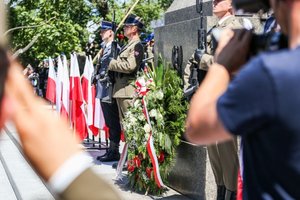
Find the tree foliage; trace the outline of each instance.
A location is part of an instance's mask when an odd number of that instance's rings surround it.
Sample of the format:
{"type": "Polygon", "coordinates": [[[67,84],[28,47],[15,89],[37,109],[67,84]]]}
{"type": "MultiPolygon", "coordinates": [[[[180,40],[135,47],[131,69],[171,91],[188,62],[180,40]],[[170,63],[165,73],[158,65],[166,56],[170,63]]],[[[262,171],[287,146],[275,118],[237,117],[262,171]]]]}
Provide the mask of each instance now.
{"type": "MultiPolygon", "coordinates": [[[[112,20],[112,11],[115,10],[116,14],[116,23],[120,22],[135,1],[135,0],[83,0],[10,0],[8,4],[9,14],[9,28],[24,26],[38,26],[34,28],[24,28],[15,30],[11,32],[11,49],[15,51],[26,46],[37,34],[39,37],[35,44],[26,52],[20,55],[20,59],[23,65],[31,64],[35,66],[42,60],[50,56],[55,57],[62,53],[69,55],[72,51],[81,52],[85,47],[89,39],[88,25],[99,24],[101,19],[112,20]]],[[[133,12],[143,18],[145,23],[147,32],[151,31],[150,22],[161,17],[166,8],[171,4],[173,0],[141,0],[133,12]]],[[[94,33],[98,36],[99,33],[94,33]]]]}
{"type": "Polygon", "coordinates": [[[88,36],[86,26],[91,16],[91,7],[83,0],[75,0],[71,1],[65,0],[26,0],[22,1],[15,0],[11,1],[9,6],[10,12],[10,27],[13,27],[42,24],[43,25],[36,28],[25,29],[21,29],[12,32],[11,36],[12,46],[14,50],[16,50],[25,46],[30,42],[35,35],[40,35],[40,37],[30,50],[23,55],[21,55],[21,60],[25,64],[29,63],[33,64],[37,64],[38,61],[44,59],[49,56],[56,56],[62,53],[68,54],[73,51],[81,51],[82,47],[87,40],[88,36]]]}

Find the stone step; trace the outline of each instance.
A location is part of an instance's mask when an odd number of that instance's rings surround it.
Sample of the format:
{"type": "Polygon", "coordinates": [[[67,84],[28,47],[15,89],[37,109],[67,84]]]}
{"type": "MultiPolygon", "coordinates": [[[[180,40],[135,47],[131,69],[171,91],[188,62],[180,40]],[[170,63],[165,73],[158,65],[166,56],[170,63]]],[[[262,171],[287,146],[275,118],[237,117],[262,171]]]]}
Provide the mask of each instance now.
{"type": "Polygon", "coordinates": [[[0,151],[3,159],[0,168],[1,179],[0,184],[0,199],[19,199],[30,200],[34,199],[45,200],[50,200],[54,199],[50,192],[28,163],[16,145],[19,141],[15,140],[16,137],[15,132],[11,132],[7,130],[1,134],[0,151]],[[10,175],[11,177],[11,181],[7,180],[10,175]],[[7,170],[5,171],[4,169],[5,165],[7,170]]]}

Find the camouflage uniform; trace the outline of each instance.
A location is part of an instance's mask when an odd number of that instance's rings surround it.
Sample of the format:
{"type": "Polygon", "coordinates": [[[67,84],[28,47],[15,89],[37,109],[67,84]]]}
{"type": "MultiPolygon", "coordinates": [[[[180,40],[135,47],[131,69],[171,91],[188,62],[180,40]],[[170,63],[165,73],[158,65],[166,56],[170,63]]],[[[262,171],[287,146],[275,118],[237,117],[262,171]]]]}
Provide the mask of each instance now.
{"type": "MultiPolygon", "coordinates": [[[[226,189],[232,191],[236,191],[237,185],[237,175],[239,166],[237,152],[237,142],[236,137],[234,140],[223,143],[218,143],[208,146],[207,147],[209,157],[211,165],[215,178],[216,184],[219,186],[225,186],[226,189]]],[[[202,56],[199,66],[197,62],[197,64],[201,70],[207,71],[209,67],[214,61],[213,53],[214,45],[212,41],[211,30],[208,32],[207,41],[207,52],[202,56]]],[[[234,16],[229,16],[220,25],[219,23],[212,28],[219,28],[221,29],[230,28],[234,29],[243,28],[239,20],[234,16]]],[[[184,73],[184,89],[188,88],[190,85],[190,74],[192,70],[193,64],[191,63],[196,63],[193,55],[189,60],[185,68],[184,73]]]]}
{"type": "Polygon", "coordinates": [[[131,40],[124,48],[122,48],[120,53],[116,60],[114,59],[110,62],[109,66],[109,70],[116,72],[115,78],[115,82],[113,92],[113,97],[116,98],[119,110],[120,118],[122,120],[126,111],[128,107],[131,103],[135,90],[135,89],[132,83],[136,78],[137,71],[138,71],[142,62],[144,52],[143,51],[143,47],[139,39],[135,40],[131,40]]]}

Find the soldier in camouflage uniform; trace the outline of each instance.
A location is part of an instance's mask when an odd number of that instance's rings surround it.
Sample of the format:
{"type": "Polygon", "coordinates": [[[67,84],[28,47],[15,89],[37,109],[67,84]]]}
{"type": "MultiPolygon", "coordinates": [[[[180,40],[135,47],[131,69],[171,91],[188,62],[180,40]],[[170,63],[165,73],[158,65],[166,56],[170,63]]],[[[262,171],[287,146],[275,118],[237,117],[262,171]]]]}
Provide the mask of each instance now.
{"type": "MultiPolygon", "coordinates": [[[[236,199],[237,177],[239,165],[237,151],[237,140],[235,139],[224,143],[216,143],[215,145],[207,146],[207,150],[217,186],[217,200],[226,199],[236,199]]],[[[199,55],[194,55],[189,59],[188,63],[185,68],[184,73],[184,88],[185,90],[189,87],[191,82],[190,78],[193,65],[194,62],[197,65],[199,70],[202,70],[202,73],[208,70],[210,65],[214,62],[214,53],[215,45],[212,39],[211,32],[213,28],[225,29],[228,28],[234,29],[243,28],[243,27],[239,20],[233,14],[231,0],[213,0],[213,14],[219,18],[218,23],[210,30],[208,31],[207,38],[207,51],[199,59],[199,55]]]]}
{"type": "Polygon", "coordinates": [[[116,59],[112,59],[109,65],[109,70],[116,72],[115,78],[115,82],[113,90],[113,96],[117,101],[120,117],[121,122],[130,104],[131,106],[133,96],[135,91],[134,87],[131,83],[136,79],[137,73],[142,63],[144,53],[143,50],[143,46],[140,39],[139,35],[141,30],[143,29],[144,25],[141,20],[141,18],[132,14],[125,20],[124,27],[124,34],[128,39],[128,44],[122,48],[119,55],[116,59]]]}

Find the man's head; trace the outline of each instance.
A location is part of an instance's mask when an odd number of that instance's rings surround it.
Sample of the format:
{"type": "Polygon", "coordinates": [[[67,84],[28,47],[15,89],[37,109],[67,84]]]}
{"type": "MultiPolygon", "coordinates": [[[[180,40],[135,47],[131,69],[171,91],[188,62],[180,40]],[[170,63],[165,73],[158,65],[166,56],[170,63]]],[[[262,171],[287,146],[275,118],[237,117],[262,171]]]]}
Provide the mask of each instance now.
{"type": "Polygon", "coordinates": [[[101,30],[100,35],[103,41],[107,43],[107,42],[112,41],[114,37],[114,33],[112,29],[113,28],[113,24],[111,22],[107,21],[102,21],[101,23],[100,30],[100,32],[101,30]]]}
{"type": "Polygon", "coordinates": [[[124,23],[124,34],[126,37],[130,39],[133,36],[138,35],[141,31],[143,29],[144,25],[141,18],[133,14],[132,14],[128,16],[124,23]]]}
{"type": "Polygon", "coordinates": [[[232,1],[233,0],[214,0],[213,3],[213,11],[214,15],[218,17],[219,18],[221,18],[225,16],[231,15],[233,14],[232,1]]]}

